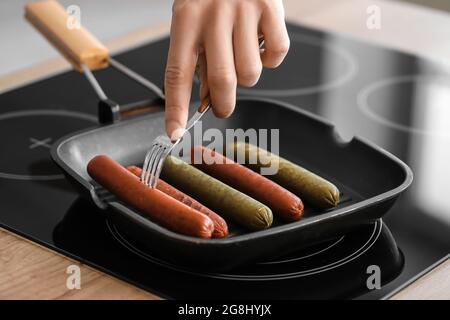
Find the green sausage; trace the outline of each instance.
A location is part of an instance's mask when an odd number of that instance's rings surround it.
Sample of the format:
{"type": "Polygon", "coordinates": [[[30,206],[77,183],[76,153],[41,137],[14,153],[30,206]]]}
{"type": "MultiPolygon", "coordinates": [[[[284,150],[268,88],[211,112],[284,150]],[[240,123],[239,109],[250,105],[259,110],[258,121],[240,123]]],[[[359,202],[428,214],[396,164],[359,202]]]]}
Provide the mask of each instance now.
{"type": "Polygon", "coordinates": [[[175,187],[190,195],[204,204],[211,209],[222,214],[236,223],[252,230],[258,230],[265,229],[271,226],[273,221],[273,216],[271,211],[267,206],[210,176],[183,161],[169,155],[165,160],[161,176],[166,181],[175,187]]]}
{"type": "Polygon", "coordinates": [[[234,143],[234,152],[243,155],[245,154],[245,159],[258,159],[257,163],[250,163],[246,160],[244,165],[257,172],[263,167],[267,167],[275,161],[278,161],[278,171],[273,175],[267,175],[266,177],[276,182],[289,190],[311,204],[319,208],[325,209],[337,206],[340,200],[340,193],[337,187],[328,181],[313,173],[289,161],[251,144],[240,142],[234,143]]]}

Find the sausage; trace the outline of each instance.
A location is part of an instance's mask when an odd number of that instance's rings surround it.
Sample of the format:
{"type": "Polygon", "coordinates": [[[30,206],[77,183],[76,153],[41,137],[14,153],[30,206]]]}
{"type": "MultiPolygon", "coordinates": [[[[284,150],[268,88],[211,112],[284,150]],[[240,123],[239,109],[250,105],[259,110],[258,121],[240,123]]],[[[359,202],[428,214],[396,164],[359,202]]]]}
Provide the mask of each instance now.
{"type": "Polygon", "coordinates": [[[159,190],[149,188],[141,183],[140,179],[112,159],[104,155],[100,155],[95,157],[88,163],[87,170],[90,176],[101,185],[107,189],[112,193],[120,200],[136,209],[141,213],[147,216],[152,220],[166,228],[185,235],[202,238],[211,238],[214,229],[214,225],[211,219],[205,215],[165,194],[159,190]]]}
{"type": "Polygon", "coordinates": [[[260,230],[270,227],[273,221],[273,216],[270,208],[256,200],[210,176],[185,162],[168,155],[164,163],[161,177],[167,182],[198,200],[216,212],[220,212],[225,217],[240,225],[252,230],[260,230]]]}
{"type": "Polygon", "coordinates": [[[270,164],[278,162],[278,170],[274,175],[266,176],[270,179],[274,181],[300,197],[305,201],[321,209],[326,209],[334,207],[338,205],[340,200],[340,193],[337,187],[333,184],[319,176],[289,161],[251,144],[240,142],[236,142],[233,146],[235,153],[239,153],[245,155],[245,159],[259,159],[254,163],[245,163],[245,165],[254,171],[260,171],[261,167],[270,166],[270,164]]]}
{"type": "Polygon", "coordinates": [[[301,199],[289,191],[274,182],[259,174],[227,158],[219,153],[202,146],[191,149],[191,162],[195,167],[234,188],[267,205],[276,214],[285,221],[296,221],[301,219],[304,209],[301,199]]]}
{"type": "MultiPolygon", "coordinates": [[[[157,183],[156,188],[161,191],[175,199],[204,214],[212,220],[214,224],[214,230],[212,234],[212,238],[223,238],[228,236],[228,227],[224,219],[217,214],[194,199],[170,185],[161,179],[158,179],[157,183]]],[[[138,177],[141,177],[142,169],[138,167],[134,166],[130,166],[126,168],[132,173],[138,177]]]]}

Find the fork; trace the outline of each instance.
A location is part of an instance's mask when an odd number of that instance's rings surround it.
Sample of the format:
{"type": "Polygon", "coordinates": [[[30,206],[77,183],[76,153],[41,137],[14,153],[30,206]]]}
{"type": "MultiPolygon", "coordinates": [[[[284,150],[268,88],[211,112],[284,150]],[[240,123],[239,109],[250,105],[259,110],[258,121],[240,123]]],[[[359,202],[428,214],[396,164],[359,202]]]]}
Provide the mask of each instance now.
{"type": "MultiPolygon", "coordinates": [[[[152,146],[147,153],[144,161],[142,174],[141,177],[141,181],[147,186],[151,188],[155,188],[161,172],[164,161],[176,146],[183,138],[187,131],[189,131],[202,117],[211,107],[210,100],[208,96],[201,104],[194,115],[190,119],[187,124],[184,133],[180,138],[173,142],[165,135],[160,135],[153,141],[152,146]]],[[[260,49],[264,44],[264,37],[260,36],[258,40],[260,49]]]]}
{"type": "Polygon", "coordinates": [[[206,98],[201,104],[193,116],[189,120],[183,135],[175,141],[173,142],[165,135],[160,135],[153,141],[152,146],[147,153],[144,161],[142,174],[141,177],[141,181],[147,186],[154,189],[161,173],[164,161],[178,143],[182,140],[184,136],[202,117],[211,107],[210,99],[206,98]]]}

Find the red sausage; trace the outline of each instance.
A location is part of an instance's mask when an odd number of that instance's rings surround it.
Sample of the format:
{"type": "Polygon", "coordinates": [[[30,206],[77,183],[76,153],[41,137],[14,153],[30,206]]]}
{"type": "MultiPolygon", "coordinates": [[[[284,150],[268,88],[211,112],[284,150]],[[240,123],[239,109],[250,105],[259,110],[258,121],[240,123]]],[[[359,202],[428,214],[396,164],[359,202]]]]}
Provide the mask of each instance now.
{"type": "MultiPolygon", "coordinates": [[[[228,227],[225,221],[222,217],[217,214],[194,199],[167,183],[161,179],[158,179],[156,188],[164,193],[198,211],[206,215],[213,221],[214,225],[214,231],[212,234],[212,238],[223,238],[228,236],[228,227]]],[[[126,168],[132,173],[138,177],[141,177],[142,169],[138,167],[134,166],[130,166],[126,168]]]]}
{"type": "Polygon", "coordinates": [[[274,182],[255,172],[227,158],[221,154],[202,146],[193,148],[191,155],[191,162],[195,167],[236,189],[265,204],[273,210],[273,212],[286,221],[297,221],[303,216],[304,208],[301,199],[289,191],[274,182]],[[200,164],[195,163],[195,153],[199,153],[198,159],[202,159],[200,164]],[[205,164],[205,159],[209,160],[205,164]]]}
{"type": "Polygon", "coordinates": [[[214,229],[214,225],[211,219],[205,215],[165,194],[159,190],[149,188],[140,182],[140,179],[112,159],[104,155],[100,155],[92,159],[87,166],[87,171],[92,178],[115,195],[118,199],[131,206],[157,223],[169,229],[184,235],[203,238],[211,238],[214,229]]]}

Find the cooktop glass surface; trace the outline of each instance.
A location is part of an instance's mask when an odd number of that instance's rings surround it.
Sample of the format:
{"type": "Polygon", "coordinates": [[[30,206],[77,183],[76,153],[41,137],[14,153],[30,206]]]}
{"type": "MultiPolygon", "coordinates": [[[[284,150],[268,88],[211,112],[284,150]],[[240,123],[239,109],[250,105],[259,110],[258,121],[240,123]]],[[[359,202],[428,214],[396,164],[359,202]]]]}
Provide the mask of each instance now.
{"type": "MultiPolygon", "coordinates": [[[[450,252],[450,203],[445,192],[450,188],[450,108],[450,67],[343,37],[289,25],[292,47],[285,62],[278,70],[265,70],[257,87],[249,89],[239,88],[239,96],[268,97],[288,102],[332,121],[345,141],[357,134],[390,151],[408,164],[415,174],[414,182],[382,221],[360,227],[353,232],[273,260],[263,261],[223,273],[207,273],[184,269],[169,263],[126,237],[117,226],[107,219],[107,215],[79,196],[51,160],[49,149],[56,140],[67,134],[97,125],[96,110],[97,98],[84,77],[75,72],[66,72],[0,95],[0,226],[138,286],[168,298],[381,298],[450,252]],[[382,282],[381,289],[368,288],[368,280],[374,265],[380,269],[382,282]]],[[[168,39],[162,39],[118,55],[117,59],[161,86],[163,81],[168,39]]],[[[105,90],[121,104],[148,98],[148,92],[109,68],[96,73],[105,90]]],[[[193,89],[194,95],[198,92],[197,82],[193,89]]]]}

